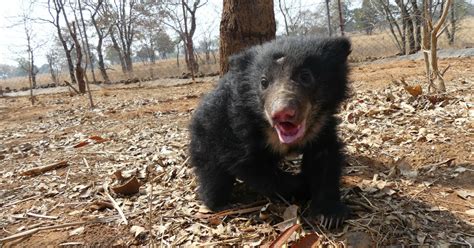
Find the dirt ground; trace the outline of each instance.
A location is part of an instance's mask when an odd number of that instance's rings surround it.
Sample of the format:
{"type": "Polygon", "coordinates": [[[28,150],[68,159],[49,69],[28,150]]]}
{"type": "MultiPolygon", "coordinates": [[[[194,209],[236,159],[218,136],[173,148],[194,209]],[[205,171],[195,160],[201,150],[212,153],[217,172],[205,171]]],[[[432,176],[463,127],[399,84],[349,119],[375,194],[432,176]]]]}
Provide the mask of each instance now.
{"type": "MultiPolygon", "coordinates": [[[[411,95],[401,84],[401,80],[415,88],[419,84],[426,91],[422,61],[390,61],[352,65],[351,77],[353,89],[352,96],[341,109],[341,135],[347,146],[348,163],[343,178],[343,199],[353,211],[341,229],[327,231],[305,215],[305,208],[286,201],[272,201],[242,190],[242,202],[227,212],[209,213],[195,195],[196,181],[188,162],[187,146],[188,142],[187,123],[201,96],[210,90],[216,82],[214,77],[192,84],[164,86],[158,81],[138,86],[109,86],[92,92],[97,108],[89,109],[87,97],[58,93],[38,96],[39,105],[31,106],[27,97],[0,97],[0,246],[38,247],[77,246],[108,247],[141,246],[255,246],[285,243],[299,247],[316,243],[324,247],[425,246],[474,246],[474,58],[443,59],[441,68],[451,65],[445,76],[448,92],[443,95],[411,95]],[[58,169],[40,172],[30,169],[56,164],[58,169]]],[[[298,158],[286,162],[298,166],[298,158]]]]}

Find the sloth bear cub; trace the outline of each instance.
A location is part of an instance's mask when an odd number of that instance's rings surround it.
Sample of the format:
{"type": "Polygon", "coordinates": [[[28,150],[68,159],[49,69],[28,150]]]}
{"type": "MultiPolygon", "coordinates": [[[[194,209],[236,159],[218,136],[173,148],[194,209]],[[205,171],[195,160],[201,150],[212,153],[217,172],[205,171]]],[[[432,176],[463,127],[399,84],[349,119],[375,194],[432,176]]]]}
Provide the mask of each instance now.
{"type": "Polygon", "coordinates": [[[204,97],[194,113],[190,126],[190,159],[198,179],[200,197],[211,210],[219,210],[225,208],[230,200],[235,180],[239,179],[255,191],[273,198],[278,194],[286,198],[310,199],[310,213],[312,217],[320,216],[323,225],[328,228],[339,227],[348,213],[348,209],[340,200],[340,182],[341,170],[345,162],[342,150],[343,146],[337,135],[337,121],[335,115],[341,103],[347,96],[348,72],[347,58],[351,51],[350,42],[344,38],[289,37],[280,39],[258,46],[252,47],[236,55],[229,57],[230,71],[222,77],[214,90],[204,97]],[[300,174],[293,175],[280,169],[279,164],[285,156],[294,153],[302,153],[302,165],[300,174]]]}

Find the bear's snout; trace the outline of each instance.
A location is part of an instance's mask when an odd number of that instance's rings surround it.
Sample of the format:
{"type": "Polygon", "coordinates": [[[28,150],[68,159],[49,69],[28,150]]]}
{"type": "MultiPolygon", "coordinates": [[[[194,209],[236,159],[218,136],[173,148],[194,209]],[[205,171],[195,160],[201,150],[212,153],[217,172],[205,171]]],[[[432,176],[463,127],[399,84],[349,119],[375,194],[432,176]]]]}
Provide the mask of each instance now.
{"type": "Polygon", "coordinates": [[[272,111],[272,119],[274,123],[283,122],[293,122],[295,121],[296,113],[296,109],[292,107],[283,107],[283,108],[272,111]]]}

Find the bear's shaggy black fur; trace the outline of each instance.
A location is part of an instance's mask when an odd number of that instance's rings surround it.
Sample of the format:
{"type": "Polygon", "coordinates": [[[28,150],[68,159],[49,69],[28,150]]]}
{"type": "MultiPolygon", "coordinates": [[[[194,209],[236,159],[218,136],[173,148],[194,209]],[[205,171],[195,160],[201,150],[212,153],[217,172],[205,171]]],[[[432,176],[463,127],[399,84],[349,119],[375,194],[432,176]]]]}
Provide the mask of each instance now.
{"type": "Polygon", "coordinates": [[[341,151],[342,145],[337,136],[335,115],[341,102],[346,98],[348,69],[347,58],[351,50],[349,40],[341,38],[291,37],[278,40],[248,49],[230,58],[230,71],[223,76],[215,89],[203,98],[199,106],[194,113],[190,127],[191,136],[190,151],[191,161],[198,179],[200,197],[211,210],[219,210],[228,205],[236,177],[258,192],[270,196],[277,194],[290,198],[294,196],[311,198],[310,210],[313,216],[322,215],[323,224],[329,227],[337,227],[349,211],[340,200],[340,181],[341,169],[345,161],[341,151]],[[286,155],[296,152],[303,153],[301,173],[296,175],[289,174],[279,169],[279,163],[286,155]]]}

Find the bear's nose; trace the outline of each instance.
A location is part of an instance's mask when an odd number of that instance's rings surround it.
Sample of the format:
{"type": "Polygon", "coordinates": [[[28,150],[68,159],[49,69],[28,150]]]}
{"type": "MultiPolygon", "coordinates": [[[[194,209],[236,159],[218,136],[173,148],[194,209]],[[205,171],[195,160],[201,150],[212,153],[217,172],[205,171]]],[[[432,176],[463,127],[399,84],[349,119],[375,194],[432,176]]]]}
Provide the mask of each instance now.
{"type": "Polygon", "coordinates": [[[290,107],[284,107],[284,108],[274,111],[273,110],[272,119],[275,122],[292,122],[295,118],[296,114],[296,110],[294,108],[290,107]]]}

